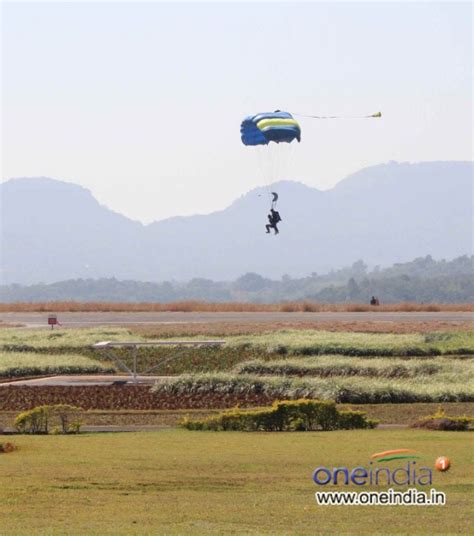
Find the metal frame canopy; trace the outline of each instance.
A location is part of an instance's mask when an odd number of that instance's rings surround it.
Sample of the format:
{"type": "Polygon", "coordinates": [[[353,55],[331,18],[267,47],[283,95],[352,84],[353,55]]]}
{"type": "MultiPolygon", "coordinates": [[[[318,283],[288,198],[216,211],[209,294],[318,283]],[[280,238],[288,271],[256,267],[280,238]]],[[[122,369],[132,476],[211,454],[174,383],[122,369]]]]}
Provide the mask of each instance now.
{"type": "MultiPolygon", "coordinates": [[[[104,351],[106,357],[114,361],[117,365],[128,373],[132,378],[134,383],[138,383],[137,375],[139,374],[138,369],[138,349],[141,347],[151,346],[152,347],[164,346],[193,347],[210,347],[223,346],[226,342],[222,340],[172,341],[167,340],[165,341],[148,341],[144,342],[140,341],[136,342],[132,341],[123,342],[103,341],[93,344],[92,348],[104,351]],[[128,348],[133,359],[133,368],[131,369],[117,356],[112,353],[113,348],[128,348]]],[[[140,374],[148,374],[160,366],[182,355],[182,353],[163,359],[158,363],[149,369],[140,372],[140,374]]]]}

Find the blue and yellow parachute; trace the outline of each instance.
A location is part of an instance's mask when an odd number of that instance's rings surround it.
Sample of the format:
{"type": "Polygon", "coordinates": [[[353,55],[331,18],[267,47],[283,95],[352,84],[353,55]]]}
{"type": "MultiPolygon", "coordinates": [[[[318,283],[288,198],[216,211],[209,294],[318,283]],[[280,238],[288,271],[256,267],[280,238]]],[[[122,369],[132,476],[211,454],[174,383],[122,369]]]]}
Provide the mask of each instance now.
{"type": "Polygon", "coordinates": [[[281,111],[274,111],[276,112],[262,113],[246,117],[241,124],[240,132],[243,144],[251,146],[260,145],[267,145],[272,141],[278,143],[290,143],[294,140],[301,141],[301,130],[300,126],[290,113],[281,111]]]}

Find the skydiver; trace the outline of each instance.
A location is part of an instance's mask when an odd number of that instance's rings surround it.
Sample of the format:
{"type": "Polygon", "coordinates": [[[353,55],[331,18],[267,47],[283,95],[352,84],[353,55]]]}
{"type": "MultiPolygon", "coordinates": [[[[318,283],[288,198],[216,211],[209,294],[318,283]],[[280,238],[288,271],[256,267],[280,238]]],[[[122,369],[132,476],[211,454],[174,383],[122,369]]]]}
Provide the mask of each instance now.
{"type": "Polygon", "coordinates": [[[282,222],[279,212],[275,210],[273,209],[274,208],[270,209],[270,214],[268,214],[268,218],[269,224],[266,225],[266,234],[270,233],[270,229],[274,228],[274,235],[279,234],[279,229],[278,231],[277,225],[281,220],[282,222]]]}

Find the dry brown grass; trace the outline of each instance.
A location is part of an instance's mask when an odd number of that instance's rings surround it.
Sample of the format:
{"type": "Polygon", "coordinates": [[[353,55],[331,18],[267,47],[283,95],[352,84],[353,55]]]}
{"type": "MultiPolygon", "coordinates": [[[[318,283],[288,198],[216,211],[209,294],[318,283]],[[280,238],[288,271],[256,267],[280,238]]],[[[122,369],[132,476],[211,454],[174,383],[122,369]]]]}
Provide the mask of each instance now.
{"type": "Polygon", "coordinates": [[[369,312],[373,311],[382,312],[431,312],[450,311],[454,312],[467,311],[474,311],[474,303],[460,304],[423,304],[407,302],[396,304],[382,305],[375,307],[368,304],[327,304],[305,301],[285,302],[277,304],[262,304],[231,302],[225,303],[217,303],[194,301],[185,301],[165,303],[125,303],[61,301],[63,302],[17,303],[0,303],[0,312],[369,312]]]}
{"type": "Polygon", "coordinates": [[[302,322],[295,323],[289,322],[264,322],[258,323],[242,322],[220,323],[166,324],[153,324],[132,326],[128,328],[130,332],[148,338],[165,338],[193,336],[198,335],[219,336],[231,336],[259,334],[287,329],[296,330],[311,330],[339,332],[386,333],[402,334],[407,333],[428,333],[436,331],[444,332],[463,331],[470,331],[473,327],[472,322],[447,322],[434,320],[430,322],[350,322],[336,321],[302,322]]]}

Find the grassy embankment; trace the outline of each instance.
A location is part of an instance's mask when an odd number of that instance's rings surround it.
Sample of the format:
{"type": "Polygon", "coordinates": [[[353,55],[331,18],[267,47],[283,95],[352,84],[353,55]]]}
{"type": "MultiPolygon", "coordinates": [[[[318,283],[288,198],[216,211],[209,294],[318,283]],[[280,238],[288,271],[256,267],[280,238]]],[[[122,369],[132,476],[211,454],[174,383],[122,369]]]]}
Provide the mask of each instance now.
{"type": "MultiPolygon", "coordinates": [[[[7,534],[150,534],[276,534],[283,535],[348,534],[468,534],[473,506],[473,480],[472,439],[469,433],[433,432],[414,430],[383,430],[293,433],[203,433],[170,430],[152,433],[101,434],[74,436],[23,436],[13,438],[20,449],[10,454],[0,455],[0,512],[3,532],[7,534]],[[446,507],[405,506],[353,507],[323,507],[316,504],[314,494],[317,489],[311,478],[314,467],[367,466],[372,453],[395,448],[413,448],[421,458],[417,463],[432,467],[437,456],[447,455],[453,466],[447,473],[433,472],[433,487],[447,494],[446,507]]],[[[361,491],[361,487],[349,486],[346,489],[361,491]]],[[[384,490],[389,486],[383,485],[373,489],[384,490]]],[[[328,490],[342,489],[328,486],[328,490]]],[[[388,462],[395,468],[397,462],[388,462]]]]}

